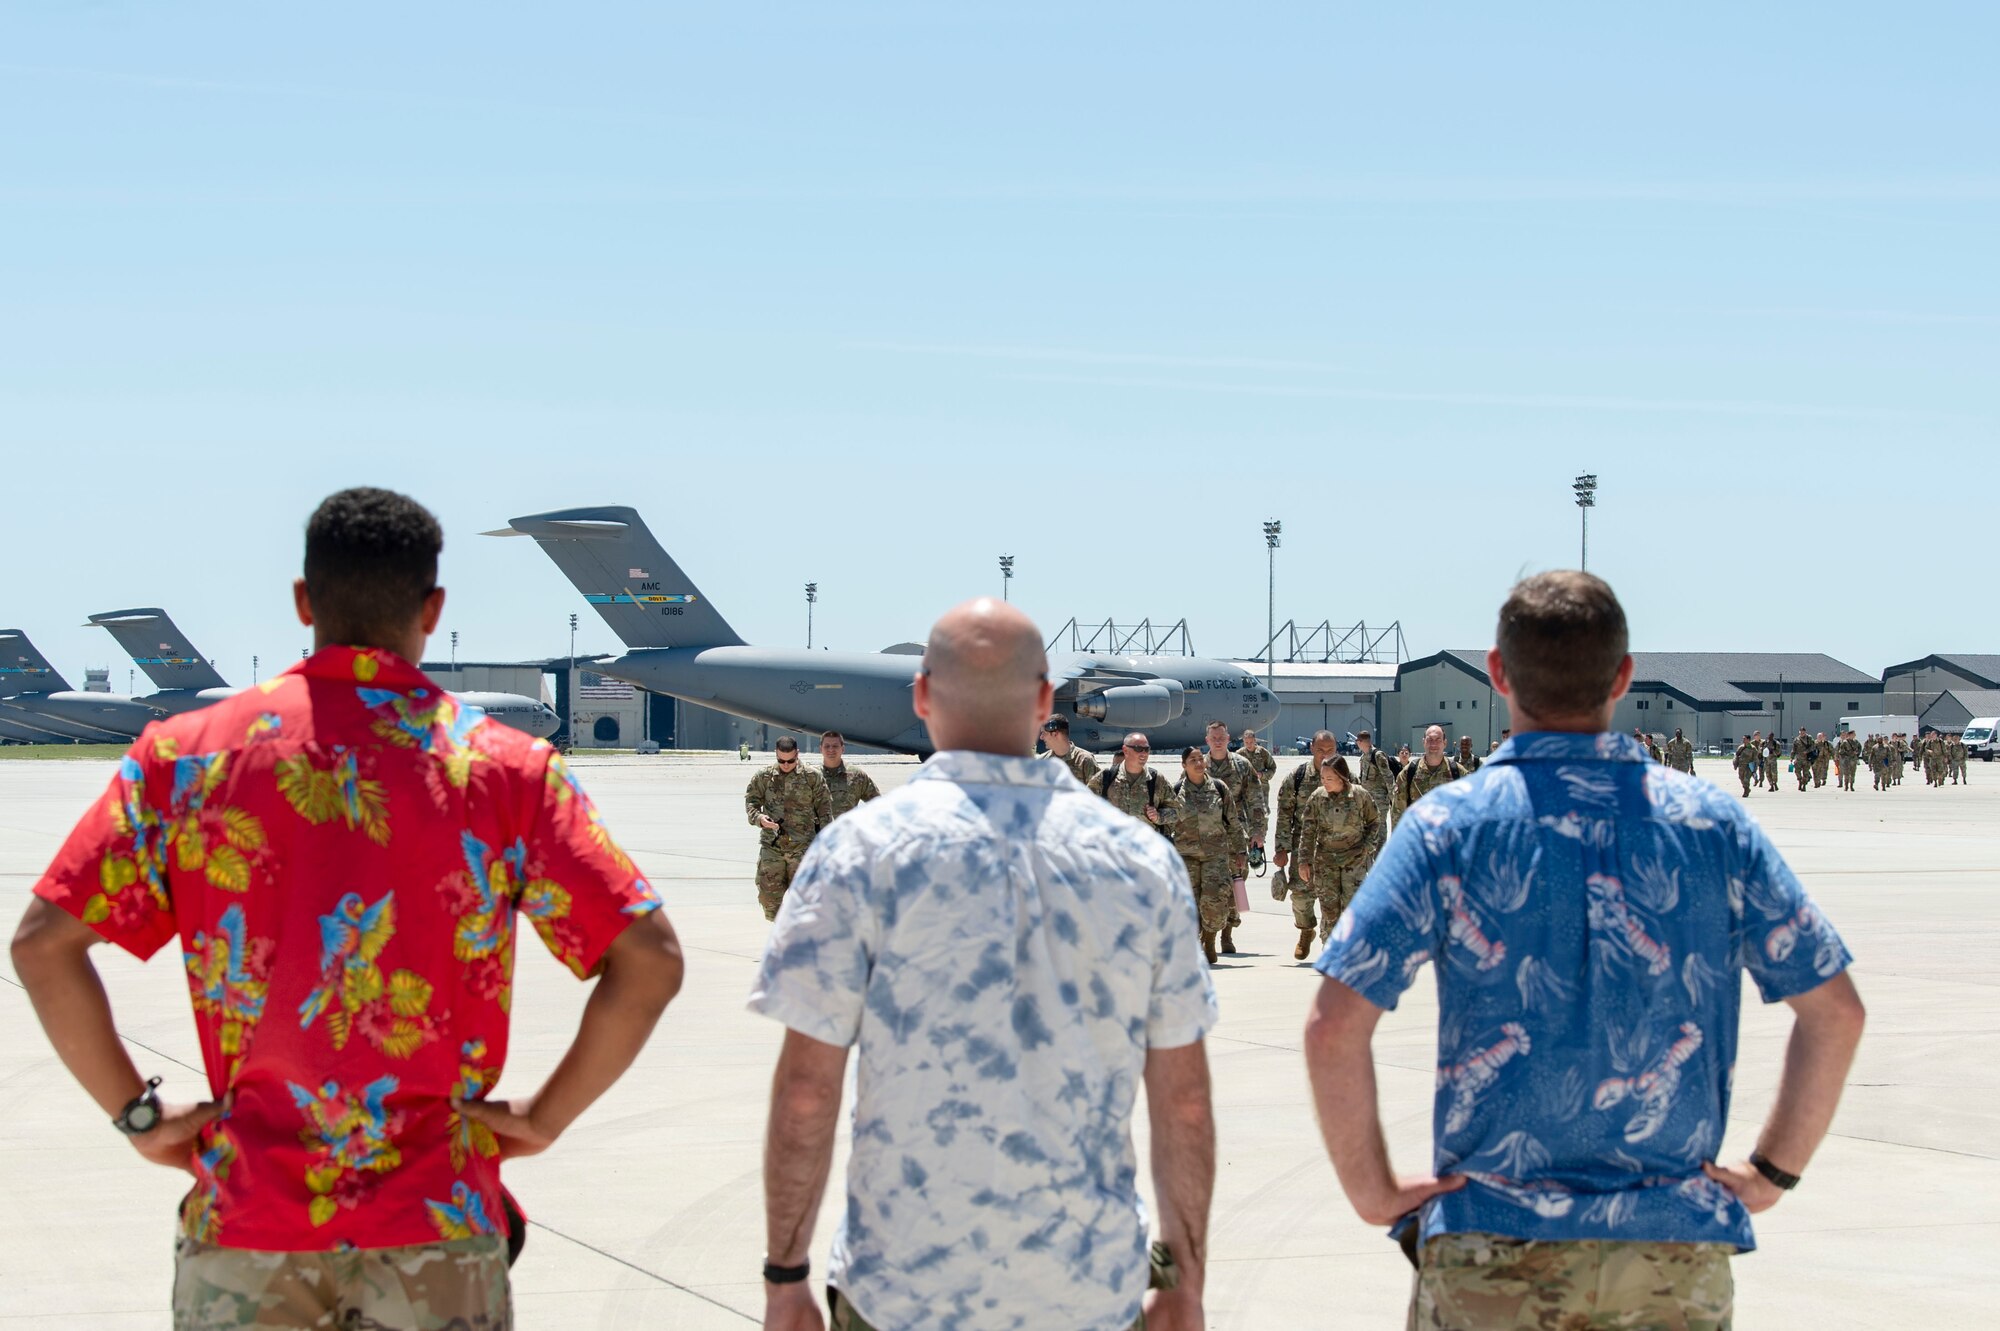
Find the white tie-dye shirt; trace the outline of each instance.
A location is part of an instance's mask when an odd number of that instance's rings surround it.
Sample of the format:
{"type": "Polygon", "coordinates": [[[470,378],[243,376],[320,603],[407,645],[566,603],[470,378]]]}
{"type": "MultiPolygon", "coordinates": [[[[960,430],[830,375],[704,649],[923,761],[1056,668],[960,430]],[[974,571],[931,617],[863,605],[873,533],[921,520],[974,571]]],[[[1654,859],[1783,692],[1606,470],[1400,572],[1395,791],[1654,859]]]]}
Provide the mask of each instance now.
{"type": "Polygon", "coordinates": [[[1129,1124],[1148,1049],[1193,1044],[1215,1023],[1216,999],[1200,951],[1194,901],[1179,857],[1157,833],[1087,792],[1062,765],[956,750],[935,755],[903,789],[860,807],[822,832],[803,861],[773,928],[749,1006],[810,1038],[859,1049],[846,1215],[835,1239],[827,1280],[872,1324],[884,1327],[1126,1329],[1136,1320],[1150,1267],[1129,1124]]]}

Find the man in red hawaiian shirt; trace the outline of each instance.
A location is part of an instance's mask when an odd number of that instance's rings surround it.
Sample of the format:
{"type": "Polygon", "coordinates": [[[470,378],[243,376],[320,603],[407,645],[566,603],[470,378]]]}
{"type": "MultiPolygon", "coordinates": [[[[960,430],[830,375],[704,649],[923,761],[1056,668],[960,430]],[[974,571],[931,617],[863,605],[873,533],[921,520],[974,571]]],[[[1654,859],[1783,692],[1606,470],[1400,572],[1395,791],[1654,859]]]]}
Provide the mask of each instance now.
{"type": "Polygon", "coordinates": [[[42,878],[13,944],[14,966],[63,1062],[148,1161],[188,1170],[196,1182],[182,1205],[174,1298],[176,1327],[509,1327],[508,1242],[522,1222],[500,1184],[501,1160],[542,1151],[632,1063],[682,979],[680,947],[654,895],[554,750],[438,690],[415,666],[444,606],[435,578],[442,532],[414,500],[361,488],[330,496],[310,519],[295,603],[317,644],[309,660],[226,701],[149,726],[42,878]],[[87,948],[108,940],[144,959],[178,936],[212,1097],[198,1106],[162,1106],[122,1046],[87,948]],[[525,921],[578,977],[598,977],[572,1047],[537,1094],[507,1102],[486,1100],[506,1061],[516,932],[525,921]]]}

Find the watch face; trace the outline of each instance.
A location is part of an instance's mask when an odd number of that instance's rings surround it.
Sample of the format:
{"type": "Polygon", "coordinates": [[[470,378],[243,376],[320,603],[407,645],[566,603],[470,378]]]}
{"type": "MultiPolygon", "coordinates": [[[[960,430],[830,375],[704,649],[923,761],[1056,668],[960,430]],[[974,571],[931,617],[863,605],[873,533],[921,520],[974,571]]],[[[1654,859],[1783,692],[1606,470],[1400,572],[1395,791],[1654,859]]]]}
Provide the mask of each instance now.
{"type": "Polygon", "coordinates": [[[133,1105],[127,1113],[126,1120],[130,1131],[136,1134],[148,1131],[157,1124],[160,1118],[160,1109],[156,1102],[148,1100],[133,1105]]]}

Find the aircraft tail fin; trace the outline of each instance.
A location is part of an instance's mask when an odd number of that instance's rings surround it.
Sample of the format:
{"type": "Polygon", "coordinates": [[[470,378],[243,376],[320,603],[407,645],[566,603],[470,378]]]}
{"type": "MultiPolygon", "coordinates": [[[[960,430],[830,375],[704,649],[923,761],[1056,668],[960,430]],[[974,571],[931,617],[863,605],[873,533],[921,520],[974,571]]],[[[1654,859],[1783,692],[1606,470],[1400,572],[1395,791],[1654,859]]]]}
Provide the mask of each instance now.
{"type": "Polygon", "coordinates": [[[131,609],[90,615],[89,623],[106,629],[156,686],[162,689],[201,689],[226,687],[226,682],[210,662],[201,656],[162,608],[131,609]]]}
{"type": "Polygon", "coordinates": [[[742,640],[655,539],[637,512],[629,507],[585,507],[512,518],[509,527],[486,535],[532,537],[629,648],[705,647],[743,644],[742,640]]]}
{"type": "Polygon", "coordinates": [[[71,686],[48,660],[32,644],[23,631],[16,629],[0,629],[0,694],[60,692],[70,691],[71,686]]]}

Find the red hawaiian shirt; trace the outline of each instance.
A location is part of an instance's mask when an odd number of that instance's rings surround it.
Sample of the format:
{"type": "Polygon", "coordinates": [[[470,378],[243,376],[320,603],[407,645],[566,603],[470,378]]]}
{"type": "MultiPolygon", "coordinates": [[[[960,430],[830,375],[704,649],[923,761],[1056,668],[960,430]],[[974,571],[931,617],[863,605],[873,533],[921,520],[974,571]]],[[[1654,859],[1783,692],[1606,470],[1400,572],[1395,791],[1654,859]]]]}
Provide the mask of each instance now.
{"type": "Polygon", "coordinates": [[[591,976],[616,935],[659,902],[553,749],[454,700],[408,663],[380,649],[326,648],[274,679],[220,703],[149,726],[124,759],[106,795],[77,826],[35,891],[143,959],[178,934],[212,1095],[230,1107],[198,1140],[197,1181],[183,1208],[183,1233],[207,1244],[262,1250],[377,1248],[504,1232],[497,1144],[488,1130],[453,1113],[448,1097],[479,1098],[498,1081],[506,1057],[516,923],[522,917],[578,976],[591,976]]]}

